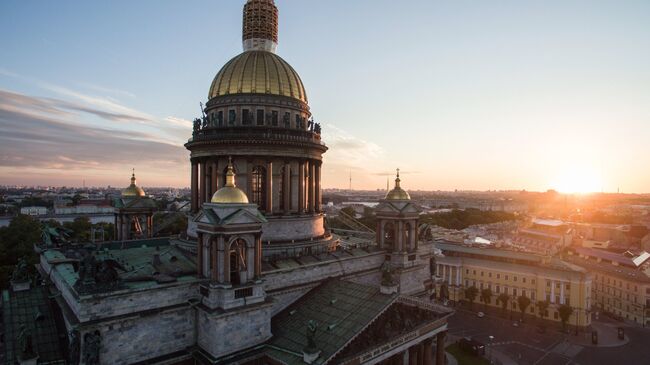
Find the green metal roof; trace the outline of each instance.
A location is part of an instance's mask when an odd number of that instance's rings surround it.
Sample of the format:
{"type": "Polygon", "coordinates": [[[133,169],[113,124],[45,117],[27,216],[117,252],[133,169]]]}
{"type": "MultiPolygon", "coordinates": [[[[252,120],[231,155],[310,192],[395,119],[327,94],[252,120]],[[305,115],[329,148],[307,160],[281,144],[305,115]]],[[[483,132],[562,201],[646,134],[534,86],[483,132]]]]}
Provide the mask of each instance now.
{"type": "Polygon", "coordinates": [[[23,325],[28,330],[32,337],[33,348],[39,357],[39,364],[65,364],[65,359],[62,350],[64,343],[60,339],[46,287],[41,286],[17,292],[6,290],[2,292],[2,309],[5,344],[5,363],[13,365],[21,351],[18,339],[23,325]]]}
{"type": "Polygon", "coordinates": [[[303,297],[273,318],[272,329],[274,336],[267,346],[267,355],[288,364],[303,364],[302,351],[307,344],[307,325],[310,320],[314,320],[318,325],[315,337],[316,347],[322,352],[314,364],[322,364],[347,344],[388,307],[397,298],[397,294],[389,295],[381,294],[377,288],[340,280],[330,280],[311,290],[303,297]]]}

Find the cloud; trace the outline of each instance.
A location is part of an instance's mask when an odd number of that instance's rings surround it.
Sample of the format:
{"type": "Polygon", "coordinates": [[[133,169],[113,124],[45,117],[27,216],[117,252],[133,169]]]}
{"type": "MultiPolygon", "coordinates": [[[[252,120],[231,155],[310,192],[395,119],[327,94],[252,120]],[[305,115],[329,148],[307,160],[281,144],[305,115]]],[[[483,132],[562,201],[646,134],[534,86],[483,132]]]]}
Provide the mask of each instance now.
{"type": "Polygon", "coordinates": [[[96,92],[107,94],[111,94],[119,96],[126,96],[130,98],[136,98],[135,94],[134,94],[130,92],[118,89],[110,88],[108,88],[96,85],[87,83],[79,83],[79,85],[88,89],[92,90],[96,92]]]}
{"type": "Polygon", "coordinates": [[[328,164],[335,165],[345,168],[352,169],[361,169],[365,170],[379,160],[383,154],[383,149],[374,143],[361,139],[334,125],[330,124],[326,124],[323,128],[323,139],[330,149],[325,156],[327,160],[328,164]]]}
{"type": "MultiPolygon", "coordinates": [[[[57,108],[67,103],[49,99],[40,99],[0,90],[0,157],[0,167],[52,169],[61,170],[76,170],[85,169],[108,170],[142,165],[168,171],[184,167],[187,162],[187,152],[183,147],[162,141],[154,135],[138,131],[117,130],[98,128],[69,120],[70,114],[57,108]]],[[[122,117],[118,115],[103,114],[85,107],[69,109],[82,110],[112,120],[122,117]]]]}

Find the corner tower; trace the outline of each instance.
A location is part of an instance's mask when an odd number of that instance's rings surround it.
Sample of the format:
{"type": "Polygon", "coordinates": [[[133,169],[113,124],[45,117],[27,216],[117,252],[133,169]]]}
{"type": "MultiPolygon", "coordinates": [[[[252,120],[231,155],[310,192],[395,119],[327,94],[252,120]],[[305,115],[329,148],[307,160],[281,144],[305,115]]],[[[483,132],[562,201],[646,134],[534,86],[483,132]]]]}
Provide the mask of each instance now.
{"type": "MultiPolygon", "coordinates": [[[[236,184],[265,217],[262,233],[265,257],[282,257],[332,249],[334,243],[324,229],[322,209],[321,178],[322,155],[328,150],[321,138],[321,126],[313,121],[304,85],[298,73],[276,53],[278,42],[278,10],[272,0],[248,0],[244,6],[243,17],[243,52],[230,60],[218,71],[208,91],[208,99],[201,118],[195,119],[192,137],[185,146],[191,152],[192,212],[197,214],[204,203],[210,202],[214,193],[226,183],[226,168],[230,155],[236,178],[236,184]]],[[[191,221],[187,233],[196,237],[196,226],[191,221]]]]}

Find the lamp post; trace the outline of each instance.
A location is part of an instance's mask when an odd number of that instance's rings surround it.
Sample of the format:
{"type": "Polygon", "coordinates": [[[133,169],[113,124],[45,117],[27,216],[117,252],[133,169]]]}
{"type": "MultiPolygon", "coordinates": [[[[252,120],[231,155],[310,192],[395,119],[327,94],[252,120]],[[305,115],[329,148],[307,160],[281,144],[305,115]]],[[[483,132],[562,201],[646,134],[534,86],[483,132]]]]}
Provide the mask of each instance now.
{"type": "Polygon", "coordinates": [[[492,363],[492,345],[494,337],[495,336],[490,335],[489,338],[490,343],[489,347],[488,358],[489,362],[492,363]]]}

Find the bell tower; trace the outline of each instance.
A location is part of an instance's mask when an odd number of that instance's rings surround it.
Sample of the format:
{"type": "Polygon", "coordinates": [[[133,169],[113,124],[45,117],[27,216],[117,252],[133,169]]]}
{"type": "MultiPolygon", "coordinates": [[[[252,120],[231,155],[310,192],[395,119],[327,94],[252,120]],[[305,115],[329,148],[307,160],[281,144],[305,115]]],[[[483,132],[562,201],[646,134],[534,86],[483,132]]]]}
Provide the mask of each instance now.
{"type": "Polygon", "coordinates": [[[386,261],[381,269],[385,277],[390,274],[391,280],[394,280],[400,293],[409,293],[420,290],[421,283],[410,279],[413,275],[407,274],[413,271],[417,271],[424,264],[418,252],[418,226],[420,209],[412,202],[409,194],[401,188],[401,181],[398,168],[394,186],[376,208],[377,226],[377,245],[386,252],[386,261]]]}
{"type": "Polygon", "coordinates": [[[267,300],[262,283],[261,270],[262,248],[261,240],[262,224],[267,221],[258,210],[257,205],[249,203],[246,194],[236,186],[234,168],[230,162],[227,168],[225,185],[214,193],[210,202],[203,205],[201,210],[194,220],[197,226],[197,276],[205,280],[200,286],[199,291],[201,302],[198,309],[200,327],[198,341],[201,347],[215,357],[223,356],[262,343],[271,337],[271,304],[267,300]],[[241,325],[248,322],[255,325],[241,325]]]}

